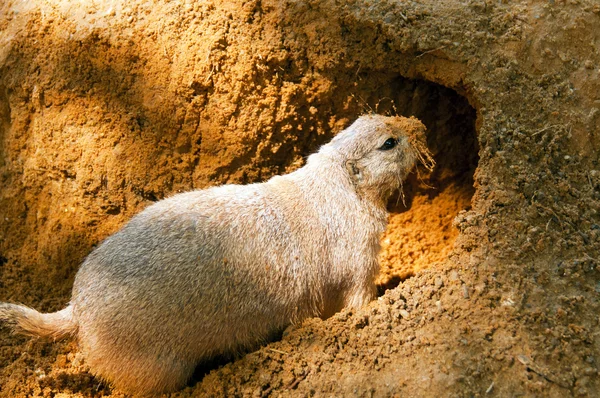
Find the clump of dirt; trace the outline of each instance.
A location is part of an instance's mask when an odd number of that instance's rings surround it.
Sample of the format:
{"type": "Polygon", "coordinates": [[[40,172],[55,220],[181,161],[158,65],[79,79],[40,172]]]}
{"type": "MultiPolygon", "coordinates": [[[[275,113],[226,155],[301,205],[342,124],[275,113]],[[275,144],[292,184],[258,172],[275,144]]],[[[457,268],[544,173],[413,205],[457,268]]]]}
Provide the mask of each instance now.
{"type": "MultiPolygon", "coordinates": [[[[360,311],[344,311],[325,321],[315,319],[286,329],[280,340],[238,359],[205,364],[187,388],[173,396],[413,396],[432,395],[475,396],[597,396],[599,391],[600,231],[600,102],[599,7],[594,1],[469,1],[373,2],[368,0],[289,2],[255,0],[239,3],[222,1],[156,2],[72,2],[52,0],[43,3],[7,1],[0,7],[0,300],[22,302],[44,311],[58,310],[68,303],[73,277],[84,256],[143,207],[174,193],[216,184],[257,182],[302,166],[305,157],[364,112],[418,117],[426,125],[428,144],[438,164],[433,172],[416,175],[405,185],[406,207],[401,198],[390,201],[390,226],[383,239],[381,297],[360,311]]],[[[14,336],[0,328],[0,396],[123,396],[89,374],[74,342],[49,342],[14,336]]]]}

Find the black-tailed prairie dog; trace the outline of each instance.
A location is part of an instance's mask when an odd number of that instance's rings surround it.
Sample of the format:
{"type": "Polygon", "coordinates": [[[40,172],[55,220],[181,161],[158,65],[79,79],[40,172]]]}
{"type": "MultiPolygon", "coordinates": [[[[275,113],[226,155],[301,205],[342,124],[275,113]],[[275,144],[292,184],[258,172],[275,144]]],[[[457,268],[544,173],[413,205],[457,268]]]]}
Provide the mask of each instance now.
{"type": "Polygon", "coordinates": [[[184,386],[198,364],[216,355],[255,347],[289,324],[316,316],[325,318],[346,307],[360,307],[374,298],[380,236],[387,223],[386,200],[399,187],[418,160],[429,168],[434,163],[425,145],[424,127],[416,118],[363,116],[308,158],[306,165],[293,173],[274,177],[264,183],[220,186],[176,195],[153,204],[134,217],[120,231],[109,237],[85,259],[76,276],[70,305],[57,313],[43,314],[25,306],[0,303],[0,320],[20,333],[56,338],[75,336],[92,372],[125,392],[144,395],[172,391],[184,386]]]}

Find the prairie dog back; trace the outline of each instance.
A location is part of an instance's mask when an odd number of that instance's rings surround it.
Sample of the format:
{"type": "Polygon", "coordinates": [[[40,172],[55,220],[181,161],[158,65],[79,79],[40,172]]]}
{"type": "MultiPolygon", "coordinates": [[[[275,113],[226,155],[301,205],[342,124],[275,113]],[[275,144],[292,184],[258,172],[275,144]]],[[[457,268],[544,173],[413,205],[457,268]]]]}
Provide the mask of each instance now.
{"type": "Polygon", "coordinates": [[[184,386],[198,363],[218,354],[238,352],[264,343],[275,332],[290,324],[315,316],[328,317],[345,307],[360,307],[374,298],[380,236],[387,223],[386,200],[398,188],[418,160],[430,168],[433,162],[424,142],[424,126],[416,119],[370,115],[362,117],[310,157],[304,167],[287,175],[274,177],[265,183],[246,185],[228,185],[180,194],[153,204],[137,215],[119,231],[108,238],[86,258],[75,278],[71,303],[61,314],[41,314],[34,310],[11,304],[0,304],[0,318],[21,332],[38,335],[76,336],[93,373],[109,381],[122,390],[143,395],[172,391],[184,386]]]}

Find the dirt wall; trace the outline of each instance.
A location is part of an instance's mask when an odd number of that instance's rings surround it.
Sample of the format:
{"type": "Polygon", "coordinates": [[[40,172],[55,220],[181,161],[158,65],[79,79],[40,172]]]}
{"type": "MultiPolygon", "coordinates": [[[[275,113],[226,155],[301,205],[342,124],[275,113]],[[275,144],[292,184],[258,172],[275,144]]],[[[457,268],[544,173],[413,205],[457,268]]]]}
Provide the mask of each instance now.
{"type": "MultiPolygon", "coordinates": [[[[18,301],[48,312],[68,303],[72,280],[80,262],[91,249],[146,205],[176,192],[229,182],[250,183],[301,167],[304,157],[364,112],[418,114],[426,123],[442,167],[425,181],[434,192],[416,180],[408,187],[409,207],[391,203],[394,214],[384,242],[382,288],[395,286],[366,308],[287,329],[280,340],[234,361],[219,361],[201,368],[189,387],[174,396],[337,396],[596,396],[600,391],[597,362],[600,358],[598,304],[600,243],[600,169],[598,156],[600,117],[600,6],[592,1],[474,1],[374,2],[368,1],[126,2],[73,3],[54,0],[41,3],[10,1],[0,4],[0,300],[18,301]],[[415,267],[404,268],[408,257],[415,267]]],[[[0,392],[1,396],[121,395],[89,375],[74,343],[31,340],[0,331],[0,392]]]]}

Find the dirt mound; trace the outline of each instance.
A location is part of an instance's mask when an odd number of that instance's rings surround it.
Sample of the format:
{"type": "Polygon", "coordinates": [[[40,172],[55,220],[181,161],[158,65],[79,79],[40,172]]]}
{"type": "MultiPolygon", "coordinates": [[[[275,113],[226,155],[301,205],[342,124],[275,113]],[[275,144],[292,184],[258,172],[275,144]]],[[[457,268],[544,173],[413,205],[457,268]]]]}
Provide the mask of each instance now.
{"type": "MultiPolygon", "coordinates": [[[[174,396],[394,396],[598,396],[600,255],[600,96],[600,6],[593,1],[436,1],[412,2],[330,1],[288,2],[255,0],[239,3],[220,1],[160,2],[72,2],[53,0],[42,3],[7,1],[0,9],[0,300],[21,302],[49,312],[67,304],[76,268],[93,247],[146,205],[174,193],[228,182],[250,183],[299,168],[305,157],[364,112],[418,116],[424,123],[438,166],[431,174],[415,175],[405,187],[406,198],[390,201],[391,224],[382,241],[381,298],[358,312],[345,311],[326,321],[314,320],[287,329],[280,340],[236,360],[220,359],[199,369],[189,387],[174,396]]],[[[74,342],[53,343],[13,336],[0,329],[0,396],[121,396],[89,374],[74,342]]]]}

